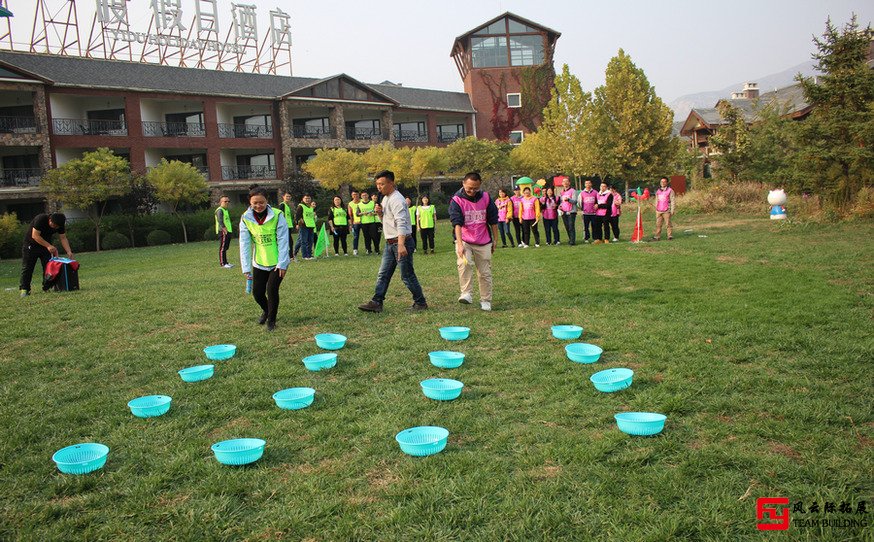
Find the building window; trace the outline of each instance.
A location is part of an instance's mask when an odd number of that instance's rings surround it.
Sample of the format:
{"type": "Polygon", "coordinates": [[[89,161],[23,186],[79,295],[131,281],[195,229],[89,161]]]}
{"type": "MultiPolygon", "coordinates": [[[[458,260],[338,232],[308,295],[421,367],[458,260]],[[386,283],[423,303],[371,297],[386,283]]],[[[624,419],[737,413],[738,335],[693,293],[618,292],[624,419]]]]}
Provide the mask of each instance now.
{"type": "Polygon", "coordinates": [[[511,131],[509,135],[509,142],[514,145],[520,145],[524,139],[524,135],[523,131],[511,131]]]}
{"type": "Polygon", "coordinates": [[[502,18],[483,29],[477,34],[500,35],[506,34],[506,19],[502,18]]]}
{"type": "Polygon", "coordinates": [[[523,24],[512,19],[509,19],[509,33],[526,33],[537,32],[537,30],[524,24],[523,24]]]}
{"type": "Polygon", "coordinates": [[[343,98],[349,100],[366,101],[370,98],[367,92],[352,84],[344,80],[342,83],[342,90],[343,98]]]}
{"type": "Polygon", "coordinates": [[[538,65],[544,62],[543,47],[543,38],[539,35],[527,35],[523,36],[510,36],[510,53],[512,66],[529,66],[538,65]]]}
{"type": "Polygon", "coordinates": [[[508,93],[507,96],[507,107],[512,108],[521,108],[521,93],[508,93]]]}
{"type": "Polygon", "coordinates": [[[507,48],[507,39],[504,35],[500,37],[472,37],[471,42],[472,60],[474,68],[500,67],[504,67],[508,66],[507,48]]]}

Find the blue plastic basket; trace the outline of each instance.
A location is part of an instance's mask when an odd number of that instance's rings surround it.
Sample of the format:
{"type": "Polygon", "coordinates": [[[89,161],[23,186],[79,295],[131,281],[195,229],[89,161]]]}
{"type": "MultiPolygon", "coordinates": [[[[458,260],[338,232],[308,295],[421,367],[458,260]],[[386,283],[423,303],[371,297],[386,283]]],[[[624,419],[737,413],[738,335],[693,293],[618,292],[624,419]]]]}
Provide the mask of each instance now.
{"type": "Polygon", "coordinates": [[[343,348],[347,340],[347,337],[340,334],[326,333],[324,334],[317,334],[315,337],[316,345],[320,348],[327,350],[338,350],[343,348]]]}
{"type": "Polygon", "coordinates": [[[290,388],[279,391],[273,394],[273,398],[279,408],[286,410],[296,410],[305,408],[311,405],[314,401],[315,389],[307,387],[297,387],[295,388],[290,388]]]}
{"type": "Polygon", "coordinates": [[[591,376],[590,380],[598,391],[609,393],[625,389],[631,386],[634,373],[633,370],[625,368],[615,368],[597,372],[591,376]]]}
{"type": "Polygon", "coordinates": [[[318,371],[334,367],[337,363],[337,353],[325,353],[308,356],[302,360],[306,368],[311,371],[318,371]]]}
{"type": "Polygon", "coordinates": [[[223,361],[232,358],[236,353],[237,348],[235,345],[227,344],[220,345],[215,345],[204,348],[204,352],[207,358],[212,361],[223,361]]]}
{"type": "Polygon", "coordinates": [[[462,365],[466,354],[460,352],[446,351],[434,351],[429,353],[429,357],[431,364],[439,368],[448,369],[456,368],[462,365]]]}
{"type": "Polygon", "coordinates": [[[452,327],[443,327],[439,329],[440,334],[443,339],[454,341],[459,341],[467,339],[470,334],[470,328],[466,327],[450,326],[452,327]]]}
{"type": "Polygon", "coordinates": [[[441,452],[446,446],[448,441],[449,431],[445,428],[433,426],[421,426],[407,429],[398,433],[395,438],[403,452],[411,456],[420,457],[432,455],[441,452]]]}
{"type": "Polygon", "coordinates": [[[214,369],[215,365],[200,365],[186,368],[178,371],[178,373],[183,381],[188,382],[197,382],[211,378],[214,374],[214,369]]]}
{"type": "Polygon", "coordinates": [[[425,396],[431,399],[443,401],[450,401],[459,397],[464,386],[462,382],[456,380],[439,378],[426,379],[420,383],[423,392],[425,396]]]}
{"type": "Polygon", "coordinates": [[[585,343],[573,343],[566,346],[565,349],[567,357],[572,361],[579,363],[587,363],[585,364],[596,363],[604,350],[596,345],[585,343]]]}
{"type": "Polygon", "coordinates": [[[67,474],[81,475],[89,473],[102,468],[105,464],[110,450],[108,446],[97,443],[82,443],[62,448],[54,453],[52,458],[60,472],[67,474]]]}
{"type": "Polygon", "coordinates": [[[223,441],[213,444],[211,448],[218,462],[225,465],[244,465],[252,463],[260,459],[263,455],[266,443],[264,440],[255,438],[243,438],[223,441]]]}
{"type": "Polygon", "coordinates": [[[630,435],[639,436],[646,436],[655,435],[659,433],[663,430],[667,416],[658,413],[644,412],[627,412],[625,413],[618,413],[614,417],[620,430],[630,435]]]}
{"type": "Polygon", "coordinates": [[[553,337],[560,340],[577,340],[582,334],[584,329],[580,326],[572,325],[554,325],[551,329],[553,337]]]}
{"type": "Polygon", "coordinates": [[[147,418],[161,416],[170,410],[172,398],[164,395],[152,395],[137,398],[129,401],[127,405],[130,409],[133,415],[140,418],[147,418]]]}

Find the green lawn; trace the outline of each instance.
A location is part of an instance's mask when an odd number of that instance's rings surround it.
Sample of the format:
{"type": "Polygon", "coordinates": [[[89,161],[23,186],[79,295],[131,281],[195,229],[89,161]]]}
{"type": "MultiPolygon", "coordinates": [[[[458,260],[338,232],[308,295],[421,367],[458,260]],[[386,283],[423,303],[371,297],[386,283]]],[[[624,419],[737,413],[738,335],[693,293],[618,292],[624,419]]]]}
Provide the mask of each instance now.
{"type": "Polygon", "coordinates": [[[409,314],[410,296],[396,274],[382,315],[362,314],[355,307],[371,296],[379,259],[373,256],[294,264],[285,280],[276,332],[270,335],[255,323],[260,311],[246,295],[239,269],[218,269],[213,242],[80,255],[82,291],[17,298],[18,261],[0,262],[0,392],[0,540],[261,540],[872,540],[874,418],[872,411],[874,225],[777,225],[762,217],[680,217],[674,242],[498,250],[495,259],[494,312],[459,305],[455,265],[444,226],[435,256],[416,256],[416,267],[432,310],[409,314]],[[782,496],[796,502],[868,503],[868,515],[794,513],[789,533],[756,530],[755,499],[782,496]],[[105,469],[79,477],[59,474],[50,459],[56,449],[82,441],[99,441],[112,448],[105,469]],[[447,449],[434,457],[412,458],[401,454],[393,436],[405,427],[438,424],[452,431],[447,449]],[[603,360],[592,366],[572,363],[549,333],[551,323],[583,324],[584,339],[604,347],[603,360]],[[209,448],[215,441],[246,436],[267,439],[266,455],[252,467],[219,466],[209,448]],[[470,325],[472,338],[456,347],[468,355],[461,369],[442,371],[428,364],[427,352],[449,347],[436,330],[442,325],[470,325]],[[202,347],[221,342],[237,343],[240,353],[229,362],[219,362],[212,380],[185,385],[175,371],[203,362],[202,347]],[[659,411],[669,416],[662,436],[630,438],[615,427],[613,413],[628,410],[659,411]],[[316,352],[314,333],[341,332],[350,338],[333,371],[309,373],[300,358],[316,352]],[[598,370],[620,366],[635,369],[634,386],[615,395],[596,392],[587,379],[598,370]],[[431,376],[448,376],[465,382],[463,397],[449,404],[431,401],[422,396],[418,382],[431,376]],[[173,396],[173,409],[163,417],[144,420],[132,417],[125,404],[136,396],[159,393],[173,396]],[[270,394],[293,385],[315,387],[316,403],[302,411],[280,411],[270,394]],[[868,528],[801,528],[799,518],[867,518],[868,528]]]}

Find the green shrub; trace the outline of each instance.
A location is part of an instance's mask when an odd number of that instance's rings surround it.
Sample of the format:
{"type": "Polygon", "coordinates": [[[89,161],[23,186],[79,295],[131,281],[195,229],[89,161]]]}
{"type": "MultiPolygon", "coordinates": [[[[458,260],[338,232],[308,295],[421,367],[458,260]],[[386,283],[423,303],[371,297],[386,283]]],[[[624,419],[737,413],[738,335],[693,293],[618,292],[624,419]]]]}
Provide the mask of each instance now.
{"type": "Polygon", "coordinates": [[[101,240],[101,248],[105,250],[113,250],[126,248],[130,248],[130,241],[128,237],[120,233],[112,231],[114,232],[109,232],[104,235],[101,240]]]}
{"type": "Polygon", "coordinates": [[[16,252],[15,248],[17,247],[23,237],[21,233],[21,226],[15,214],[5,213],[0,216],[0,257],[14,257],[16,252]]]}
{"type": "Polygon", "coordinates": [[[205,241],[213,241],[218,239],[218,235],[215,232],[215,227],[208,227],[203,233],[202,239],[205,241]]]}
{"type": "Polygon", "coordinates": [[[161,230],[153,230],[147,235],[146,240],[148,245],[151,246],[165,245],[173,242],[173,238],[167,231],[161,230]]]}

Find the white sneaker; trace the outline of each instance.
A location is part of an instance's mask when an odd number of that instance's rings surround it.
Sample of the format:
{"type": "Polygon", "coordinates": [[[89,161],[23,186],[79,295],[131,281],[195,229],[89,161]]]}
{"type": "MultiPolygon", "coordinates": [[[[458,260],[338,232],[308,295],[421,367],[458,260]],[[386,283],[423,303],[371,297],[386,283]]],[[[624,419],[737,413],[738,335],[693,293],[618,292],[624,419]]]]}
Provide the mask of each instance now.
{"type": "Polygon", "coordinates": [[[614,237],[612,240],[612,242],[618,242],[619,240],[619,239],[614,237]]]}
{"type": "Polygon", "coordinates": [[[344,253],[344,256],[348,257],[350,255],[348,253],[344,253]]]}
{"type": "Polygon", "coordinates": [[[541,246],[539,244],[535,244],[535,247],[538,248],[541,246]]]}
{"type": "Polygon", "coordinates": [[[523,248],[529,248],[529,245],[523,243],[522,245],[519,245],[523,248]]]}
{"type": "Polygon", "coordinates": [[[561,245],[561,242],[560,241],[556,241],[555,245],[561,245]]]}
{"type": "Polygon", "coordinates": [[[481,310],[486,311],[490,311],[492,310],[491,303],[486,301],[481,301],[481,310]]]}
{"type": "Polygon", "coordinates": [[[463,294],[458,298],[458,302],[464,304],[472,304],[472,298],[471,294],[467,293],[469,294],[463,294]]]}
{"type": "Polygon", "coordinates": [[[357,249],[353,250],[353,256],[358,256],[358,250],[357,249]]]}
{"type": "Polygon", "coordinates": [[[526,246],[522,243],[519,243],[517,247],[518,248],[523,248],[526,246]]]}
{"type": "Polygon", "coordinates": [[[228,269],[235,267],[232,264],[228,263],[227,263],[222,266],[222,267],[228,269]]]}

